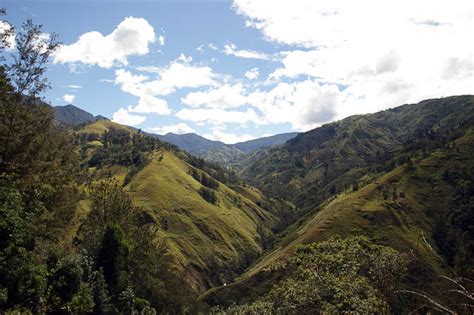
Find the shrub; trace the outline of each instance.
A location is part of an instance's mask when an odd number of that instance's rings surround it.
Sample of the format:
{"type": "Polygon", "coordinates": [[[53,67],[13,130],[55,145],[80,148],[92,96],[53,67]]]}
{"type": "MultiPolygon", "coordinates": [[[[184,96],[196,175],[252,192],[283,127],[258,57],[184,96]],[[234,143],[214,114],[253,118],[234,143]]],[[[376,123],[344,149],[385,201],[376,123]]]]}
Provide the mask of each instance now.
{"type": "Polygon", "coordinates": [[[199,193],[203,199],[212,204],[215,204],[217,201],[217,197],[214,191],[211,189],[205,187],[201,187],[199,190],[199,193]]]}

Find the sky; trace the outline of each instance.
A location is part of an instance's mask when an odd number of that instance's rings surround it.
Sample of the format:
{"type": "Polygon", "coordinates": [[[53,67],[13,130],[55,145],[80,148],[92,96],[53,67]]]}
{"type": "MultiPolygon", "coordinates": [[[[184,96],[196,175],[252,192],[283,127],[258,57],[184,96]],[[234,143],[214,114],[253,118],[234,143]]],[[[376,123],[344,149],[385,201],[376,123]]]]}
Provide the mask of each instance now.
{"type": "Polygon", "coordinates": [[[45,33],[57,33],[62,44],[53,56],[46,75],[52,87],[44,94],[45,100],[53,105],[73,104],[96,115],[103,115],[117,122],[159,134],[195,132],[209,139],[232,143],[292,131],[302,132],[351,115],[369,113],[430,98],[474,93],[474,2],[470,0],[317,0],[176,0],[137,1],[113,0],[0,0],[0,6],[8,10],[5,19],[17,27],[28,18],[42,25],[45,33]]]}

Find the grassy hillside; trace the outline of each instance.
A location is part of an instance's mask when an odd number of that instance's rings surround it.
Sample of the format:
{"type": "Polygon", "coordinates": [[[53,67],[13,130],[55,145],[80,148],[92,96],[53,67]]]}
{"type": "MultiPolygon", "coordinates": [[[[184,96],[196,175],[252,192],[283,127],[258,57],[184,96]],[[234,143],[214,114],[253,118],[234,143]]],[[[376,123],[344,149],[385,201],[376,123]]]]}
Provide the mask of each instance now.
{"type": "MultiPolygon", "coordinates": [[[[244,274],[236,283],[207,292],[202,298],[210,304],[228,305],[235,301],[239,303],[250,302],[263,295],[284,275],[272,272],[274,265],[292,255],[298,245],[324,241],[335,237],[366,236],[377,244],[389,246],[407,255],[418,264],[417,268],[408,272],[414,277],[407,280],[409,284],[424,286],[427,290],[439,284],[436,274],[461,275],[472,278],[474,256],[474,144],[473,97],[457,97],[389,110],[387,115],[396,116],[419,133],[399,125],[389,132],[382,132],[373,126],[367,131],[367,122],[382,118],[388,112],[356,117],[306,133],[306,137],[277,150],[271,151],[259,163],[267,170],[272,170],[271,174],[262,173],[263,178],[287,176],[284,182],[291,182],[294,187],[289,191],[297,194],[297,189],[305,189],[306,185],[315,187],[313,181],[319,178],[315,172],[325,164],[324,168],[341,173],[342,179],[332,180],[329,184],[348,183],[337,188],[326,198],[318,203],[318,190],[311,192],[317,196],[299,194],[293,199],[306,207],[306,214],[300,217],[282,233],[279,245],[244,274]],[[335,150],[347,150],[345,154],[335,153],[329,146],[340,131],[341,125],[349,130],[335,150]],[[301,166],[286,169],[281,165],[288,165],[284,157],[296,159],[301,157],[301,166]],[[277,158],[277,151],[283,155],[275,164],[263,164],[277,158]],[[361,140],[361,125],[365,131],[366,142],[361,140]],[[379,161],[370,159],[378,155],[387,156],[379,161]],[[353,164],[354,170],[347,169],[344,163],[353,164]],[[336,154],[324,162],[325,154],[336,154]],[[307,173],[295,172],[298,168],[305,169],[307,173]],[[318,164],[314,165],[317,156],[320,160],[318,164]],[[383,147],[387,150],[375,153],[383,147]],[[368,161],[373,161],[371,166],[367,165],[368,161]]],[[[274,192],[276,180],[260,182],[263,189],[274,192]]],[[[385,130],[392,128],[387,123],[385,130]]]]}
{"type": "Polygon", "coordinates": [[[81,135],[81,134],[99,137],[109,130],[114,129],[122,130],[130,132],[134,132],[134,130],[130,127],[119,124],[107,119],[101,119],[81,127],[77,130],[77,134],[81,135]]]}
{"type": "MultiPolygon", "coordinates": [[[[240,272],[262,253],[262,242],[259,229],[267,230],[275,224],[276,218],[267,211],[256,205],[255,202],[220,183],[216,190],[217,202],[213,204],[203,199],[198,192],[203,185],[189,174],[193,167],[169,151],[162,150],[154,153],[150,163],[132,179],[126,188],[135,204],[140,207],[159,225],[168,245],[175,266],[184,273],[184,277],[190,282],[195,290],[200,292],[213,286],[232,281],[236,273],[240,272]]],[[[263,199],[260,194],[257,199],[263,199]]]]}
{"type": "MultiPolygon", "coordinates": [[[[164,241],[167,251],[166,259],[171,269],[183,278],[194,291],[201,293],[214,286],[233,281],[235,276],[239,274],[268,248],[273,234],[271,230],[278,222],[278,218],[269,211],[277,213],[292,206],[273,200],[268,200],[258,190],[244,186],[224,170],[215,165],[209,164],[188,154],[128,127],[117,124],[107,120],[99,120],[75,131],[84,165],[89,169],[90,180],[97,181],[106,178],[113,178],[121,184],[132,199],[133,203],[142,213],[144,220],[155,225],[159,230],[158,238],[164,241]],[[216,197],[216,202],[208,201],[201,195],[203,190],[209,192],[216,197]],[[209,182],[217,187],[207,188],[209,182]]],[[[82,201],[71,230],[78,230],[80,218],[84,217],[87,201],[82,201]]]]}
{"type": "Polygon", "coordinates": [[[353,116],[337,122],[331,123],[299,135],[280,147],[250,156],[240,162],[243,177],[249,182],[263,191],[267,195],[281,197],[294,203],[299,209],[300,217],[336,193],[345,190],[368,174],[384,172],[404,163],[417,148],[425,146],[425,151],[440,144],[435,141],[448,141],[456,130],[474,124],[474,96],[460,96],[424,101],[418,104],[406,105],[369,115],[353,116]]]}

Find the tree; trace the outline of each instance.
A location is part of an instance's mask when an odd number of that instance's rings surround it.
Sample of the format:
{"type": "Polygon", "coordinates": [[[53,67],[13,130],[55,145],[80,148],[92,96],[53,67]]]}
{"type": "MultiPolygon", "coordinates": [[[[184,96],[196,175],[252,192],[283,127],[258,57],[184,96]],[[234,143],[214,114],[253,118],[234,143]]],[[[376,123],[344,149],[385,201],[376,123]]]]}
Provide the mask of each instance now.
{"type": "Polygon", "coordinates": [[[211,189],[203,186],[198,191],[202,198],[208,202],[212,204],[215,204],[217,201],[217,197],[214,191],[214,190],[211,189]]]}
{"type": "Polygon", "coordinates": [[[406,258],[390,248],[373,244],[366,237],[351,237],[346,239],[334,239],[322,242],[299,246],[294,254],[285,261],[270,267],[268,271],[276,275],[284,275],[280,281],[274,285],[268,293],[260,297],[250,305],[231,307],[228,311],[232,313],[242,313],[246,312],[294,314],[325,313],[342,313],[346,312],[363,313],[387,313],[390,299],[395,292],[405,271],[406,265],[406,258]]]}
{"type": "Polygon", "coordinates": [[[100,249],[97,260],[97,266],[103,270],[105,280],[107,283],[110,291],[115,295],[125,289],[126,277],[130,247],[121,228],[115,224],[108,224],[105,231],[102,241],[101,249],[100,249]]]}
{"type": "MultiPolygon", "coordinates": [[[[38,244],[44,241],[48,226],[44,228],[39,224],[45,212],[53,213],[48,217],[54,217],[59,209],[70,206],[67,201],[75,189],[69,189],[71,180],[76,174],[75,168],[76,162],[69,137],[56,126],[53,120],[52,110],[46,104],[39,102],[37,98],[48,86],[44,75],[49,58],[58,44],[55,35],[45,36],[41,28],[28,19],[17,32],[10,23],[8,31],[0,34],[1,63],[0,72],[0,240],[0,312],[14,306],[40,313],[45,312],[47,297],[47,266],[42,255],[38,252],[38,244]],[[8,46],[15,31],[15,47],[8,46]],[[11,52],[11,56],[5,59],[5,55],[11,52]]],[[[0,10],[0,15],[5,14],[5,10],[0,10]]]]}
{"type": "MultiPolygon", "coordinates": [[[[56,35],[45,35],[42,31],[42,26],[33,24],[32,20],[27,20],[15,34],[15,45],[10,57],[7,62],[0,66],[0,176],[16,179],[20,179],[23,187],[30,186],[44,186],[49,186],[54,189],[67,184],[76,173],[77,158],[72,147],[72,142],[68,135],[60,130],[53,120],[53,112],[51,107],[39,101],[37,97],[48,87],[47,80],[44,76],[46,65],[51,55],[59,45],[56,35]]],[[[5,36],[11,36],[2,33],[0,43],[8,42],[5,36]]],[[[5,53],[5,45],[1,43],[2,52],[5,53]]]]}
{"type": "Polygon", "coordinates": [[[103,270],[99,268],[99,270],[93,272],[91,281],[92,291],[94,299],[94,303],[93,314],[109,314],[113,312],[113,307],[110,300],[109,291],[103,274],[103,270]]]}
{"type": "Polygon", "coordinates": [[[48,81],[44,75],[46,71],[46,66],[52,54],[59,47],[58,37],[55,33],[47,34],[42,31],[42,25],[35,25],[31,19],[23,23],[21,29],[15,35],[15,45],[16,53],[11,55],[13,62],[9,64],[4,65],[7,75],[10,79],[15,93],[19,98],[25,95],[31,97],[36,97],[42,92],[49,88],[48,81]]]}
{"type": "Polygon", "coordinates": [[[15,305],[21,305],[37,311],[41,308],[40,300],[44,296],[46,288],[46,269],[44,265],[39,264],[32,252],[35,246],[35,240],[30,228],[31,222],[30,218],[36,215],[25,211],[22,195],[14,185],[10,183],[5,182],[0,184],[0,291],[2,294],[0,301],[0,311],[15,305]]]}

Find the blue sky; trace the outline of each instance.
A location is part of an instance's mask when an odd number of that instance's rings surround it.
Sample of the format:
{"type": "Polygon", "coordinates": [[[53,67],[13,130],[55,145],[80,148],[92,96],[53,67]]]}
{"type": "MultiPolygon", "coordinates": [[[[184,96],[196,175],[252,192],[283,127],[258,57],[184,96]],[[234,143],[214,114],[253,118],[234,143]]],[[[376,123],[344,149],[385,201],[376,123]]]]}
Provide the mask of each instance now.
{"type": "Polygon", "coordinates": [[[230,143],[290,131],[304,131],[353,114],[372,112],[409,102],[415,102],[428,98],[460,94],[473,94],[473,4],[466,0],[442,1],[382,1],[376,4],[370,1],[308,1],[304,0],[164,1],[46,1],[16,1],[0,1],[7,10],[7,19],[17,27],[29,16],[46,31],[57,33],[63,45],[54,56],[47,75],[52,87],[45,95],[46,100],[55,105],[73,104],[95,114],[100,114],[119,122],[157,133],[174,132],[178,133],[195,132],[209,138],[230,143]]]}

